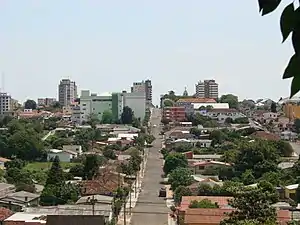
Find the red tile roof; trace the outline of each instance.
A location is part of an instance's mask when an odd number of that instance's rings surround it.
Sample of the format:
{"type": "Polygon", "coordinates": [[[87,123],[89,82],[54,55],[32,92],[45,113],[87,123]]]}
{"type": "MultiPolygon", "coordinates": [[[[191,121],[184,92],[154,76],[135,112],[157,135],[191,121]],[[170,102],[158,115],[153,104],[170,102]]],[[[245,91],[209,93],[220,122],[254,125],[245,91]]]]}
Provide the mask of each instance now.
{"type": "MultiPolygon", "coordinates": [[[[189,224],[190,225],[195,224],[199,225],[200,224],[216,224],[216,225],[220,224],[220,222],[226,218],[226,213],[228,213],[232,212],[232,209],[218,209],[220,208],[214,209],[194,208],[192,209],[188,208],[185,212],[185,224],[189,224]]],[[[287,224],[287,222],[291,220],[291,216],[289,211],[287,210],[278,210],[277,213],[278,222],[281,224],[287,224]]]]}
{"type": "Polygon", "coordinates": [[[226,213],[228,213],[232,212],[232,209],[217,209],[219,208],[214,209],[196,208],[190,209],[190,208],[186,210],[185,215],[184,224],[190,224],[188,225],[197,224],[219,224],[222,220],[226,218],[226,213]]]}
{"type": "Polygon", "coordinates": [[[254,137],[259,138],[266,140],[273,140],[275,141],[280,140],[280,137],[272,133],[270,133],[263,131],[257,131],[250,136],[254,137]]]}
{"type": "Polygon", "coordinates": [[[229,207],[228,204],[228,200],[233,199],[233,197],[223,196],[183,196],[182,199],[180,206],[180,211],[184,211],[189,208],[188,207],[192,201],[200,201],[206,199],[210,200],[213,203],[217,203],[221,209],[222,208],[225,209],[229,207]]]}
{"type": "Polygon", "coordinates": [[[216,103],[216,100],[209,98],[182,98],[180,99],[176,102],[180,102],[193,103],[216,103]]]}
{"type": "Polygon", "coordinates": [[[3,221],[12,215],[13,215],[13,212],[6,208],[2,207],[0,207],[0,221],[3,221]]]}

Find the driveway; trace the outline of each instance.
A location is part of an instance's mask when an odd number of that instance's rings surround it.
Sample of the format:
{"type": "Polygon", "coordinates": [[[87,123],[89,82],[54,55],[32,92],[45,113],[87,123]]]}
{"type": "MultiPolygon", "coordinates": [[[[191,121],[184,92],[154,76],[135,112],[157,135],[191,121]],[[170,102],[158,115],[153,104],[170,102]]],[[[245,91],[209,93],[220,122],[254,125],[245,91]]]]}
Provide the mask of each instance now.
{"type": "Polygon", "coordinates": [[[163,161],[159,152],[161,148],[162,144],[162,140],[159,134],[161,129],[160,130],[161,113],[159,109],[154,109],[151,121],[151,124],[157,126],[152,128],[152,133],[156,138],[153,144],[153,147],[149,149],[149,153],[147,163],[145,174],[142,185],[142,190],[140,194],[136,205],[132,212],[133,214],[131,221],[131,225],[163,225],[168,224],[168,213],[171,211],[167,208],[166,203],[164,198],[159,198],[158,194],[160,187],[164,187],[160,183],[162,180],[161,176],[162,172],[163,161]]]}

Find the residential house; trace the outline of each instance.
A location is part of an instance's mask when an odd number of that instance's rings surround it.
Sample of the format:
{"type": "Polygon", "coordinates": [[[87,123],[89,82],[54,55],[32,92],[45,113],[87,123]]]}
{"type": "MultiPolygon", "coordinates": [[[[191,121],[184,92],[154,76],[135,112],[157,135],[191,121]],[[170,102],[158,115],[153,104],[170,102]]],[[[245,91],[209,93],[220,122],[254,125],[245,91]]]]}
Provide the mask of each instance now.
{"type": "Polygon", "coordinates": [[[263,119],[267,121],[271,121],[272,120],[273,121],[277,119],[278,119],[278,118],[280,114],[278,113],[270,112],[266,112],[264,113],[263,114],[263,119]]]}
{"type": "Polygon", "coordinates": [[[252,135],[251,133],[251,137],[256,138],[262,139],[265,140],[271,140],[276,141],[280,140],[280,137],[275,134],[269,132],[263,131],[258,131],[254,132],[252,135]]]}
{"type": "Polygon", "coordinates": [[[194,137],[195,136],[188,131],[184,130],[176,130],[172,132],[168,135],[169,138],[174,140],[181,139],[189,139],[194,137]]]}
{"type": "Polygon", "coordinates": [[[290,131],[283,131],[282,133],[281,131],[280,138],[283,140],[290,141],[294,141],[296,140],[298,136],[297,133],[290,131]]]}
{"type": "Polygon", "coordinates": [[[297,189],[299,185],[300,184],[293,184],[291,185],[285,186],[284,188],[285,198],[287,199],[291,199],[296,200],[296,195],[297,189]]]}
{"type": "Polygon", "coordinates": [[[213,187],[217,186],[221,187],[223,184],[223,182],[219,181],[220,180],[214,178],[213,176],[209,177],[203,178],[193,175],[192,174],[194,181],[191,185],[187,186],[190,191],[191,191],[192,195],[193,195],[197,196],[198,194],[199,185],[207,185],[213,188],[213,187]]]}
{"type": "Polygon", "coordinates": [[[201,174],[210,175],[214,175],[218,173],[218,169],[220,168],[229,167],[231,166],[231,164],[223,162],[217,161],[211,161],[207,160],[209,161],[203,161],[193,162],[190,166],[191,171],[195,174],[201,174]]]}
{"type": "Polygon", "coordinates": [[[173,106],[169,107],[164,107],[163,110],[163,117],[166,121],[167,120],[174,122],[179,122],[186,121],[186,114],[185,107],[176,106],[173,106]]]}
{"type": "Polygon", "coordinates": [[[37,206],[39,203],[39,199],[40,195],[24,191],[21,191],[17,192],[8,194],[4,197],[0,198],[0,206],[3,207],[7,208],[15,212],[19,212],[25,207],[30,207],[37,206]]]}
{"type": "MultiPolygon", "coordinates": [[[[222,220],[226,219],[228,213],[232,212],[232,209],[222,209],[218,208],[214,209],[198,208],[188,208],[185,212],[184,221],[184,225],[219,225],[222,220]]],[[[277,219],[279,224],[287,224],[291,220],[291,216],[290,211],[286,210],[278,210],[277,213],[277,219]]]]}
{"type": "Polygon", "coordinates": [[[218,205],[220,209],[231,209],[231,208],[228,201],[233,199],[233,197],[223,196],[182,196],[182,198],[179,209],[177,210],[182,211],[186,211],[189,207],[190,203],[193,201],[197,201],[208,200],[218,205]]]}
{"type": "Polygon", "coordinates": [[[30,213],[18,212],[14,214],[7,218],[3,221],[3,225],[45,225],[46,223],[46,216],[41,214],[35,213],[36,212],[30,213]]]}
{"type": "Polygon", "coordinates": [[[187,157],[188,161],[194,161],[194,162],[202,160],[207,160],[220,161],[220,160],[222,156],[223,155],[215,154],[200,154],[202,155],[195,154],[194,155],[192,151],[191,151],[187,152],[182,153],[187,157]]]}
{"type": "Polygon", "coordinates": [[[93,195],[103,195],[112,196],[115,190],[120,186],[126,186],[126,184],[124,181],[125,174],[122,174],[110,171],[108,171],[105,167],[104,170],[99,173],[93,180],[88,180],[82,181],[80,182],[81,190],[81,194],[82,196],[93,195]]]}
{"type": "Polygon", "coordinates": [[[78,155],[81,155],[83,151],[82,150],[82,146],[80,145],[63,145],[63,151],[69,151],[78,153],[78,155]]]}
{"type": "Polygon", "coordinates": [[[218,122],[223,123],[225,122],[226,118],[232,118],[230,119],[234,120],[238,118],[247,117],[244,114],[235,109],[211,109],[207,111],[206,116],[207,116],[218,121],[218,122]]]}
{"type": "Polygon", "coordinates": [[[105,217],[102,215],[48,215],[47,217],[47,221],[46,225],[105,225],[105,217]]]}
{"type": "Polygon", "coordinates": [[[62,162],[71,162],[72,159],[77,158],[78,154],[78,153],[73,151],[67,150],[50,149],[48,153],[47,160],[48,158],[48,162],[49,161],[57,156],[58,156],[58,157],[61,163],[62,162]]]}
{"type": "Polygon", "coordinates": [[[113,201],[113,197],[112,196],[100,195],[92,195],[90,196],[84,196],[80,198],[79,199],[76,203],[77,204],[82,204],[87,205],[91,204],[92,201],[95,201],[97,205],[98,204],[107,204],[112,205],[113,201]]]}
{"type": "Polygon", "coordinates": [[[15,192],[16,189],[14,185],[5,183],[0,183],[0,197],[3,197],[11,193],[15,192]]]}
{"type": "Polygon", "coordinates": [[[300,117],[300,106],[297,102],[297,104],[293,103],[288,103],[283,106],[283,111],[286,117],[290,119],[291,120],[299,119],[300,117]]]}

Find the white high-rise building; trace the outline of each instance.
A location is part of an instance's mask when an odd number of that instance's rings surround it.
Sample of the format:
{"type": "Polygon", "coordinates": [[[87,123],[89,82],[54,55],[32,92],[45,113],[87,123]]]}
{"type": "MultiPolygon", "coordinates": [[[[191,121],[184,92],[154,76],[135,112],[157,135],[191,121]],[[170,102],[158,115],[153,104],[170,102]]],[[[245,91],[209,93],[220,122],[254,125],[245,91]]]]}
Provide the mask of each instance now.
{"type": "Polygon", "coordinates": [[[75,82],[70,80],[71,79],[62,79],[58,87],[58,96],[59,102],[61,106],[68,106],[74,103],[74,101],[77,97],[77,87],[75,82]]]}
{"type": "Polygon", "coordinates": [[[132,93],[139,92],[145,93],[146,99],[146,104],[147,106],[151,106],[152,104],[152,85],[151,80],[148,79],[148,80],[140,82],[134,82],[132,88],[131,86],[131,91],[132,93]]]}
{"type": "Polygon", "coordinates": [[[218,97],[218,84],[214,81],[216,80],[205,80],[203,81],[204,82],[200,81],[195,85],[196,89],[196,97],[203,98],[208,98],[217,99],[218,97]]]}

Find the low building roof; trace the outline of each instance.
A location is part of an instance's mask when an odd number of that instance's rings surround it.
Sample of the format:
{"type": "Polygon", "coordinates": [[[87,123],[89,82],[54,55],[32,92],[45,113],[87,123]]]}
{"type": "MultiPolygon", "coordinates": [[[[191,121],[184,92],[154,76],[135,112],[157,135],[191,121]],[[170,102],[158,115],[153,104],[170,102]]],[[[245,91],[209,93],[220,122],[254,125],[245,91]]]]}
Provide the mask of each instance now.
{"type": "Polygon", "coordinates": [[[216,103],[216,100],[215,100],[211,98],[181,98],[180,100],[179,98],[177,102],[180,103],[180,102],[187,103],[216,103]]]}
{"type": "Polygon", "coordinates": [[[198,161],[200,162],[195,162],[194,161],[193,166],[202,166],[213,165],[217,165],[232,166],[230,165],[232,164],[223,162],[217,161],[198,161]]]}
{"type": "Polygon", "coordinates": [[[23,203],[29,202],[40,197],[40,195],[24,191],[20,191],[12,193],[6,195],[5,197],[0,199],[2,202],[5,201],[15,201],[20,203],[21,202],[25,202],[23,203]]]}
{"type": "MultiPolygon", "coordinates": [[[[92,215],[93,213],[93,205],[84,205],[81,204],[77,205],[66,205],[48,206],[32,207],[24,208],[24,213],[36,213],[42,215],[92,215]]],[[[97,204],[95,205],[94,206],[94,211],[95,215],[99,215],[110,216],[111,210],[111,205],[107,204],[97,204]]]]}
{"type": "Polygon", "coordinates": [[[112,196],[98,195],[93,195],[89,196],[85,196],[80,198],[76,203],[77,204],[87,204],[91,201],[90,200],[94,198],[97,202],[95,203],[104,204],[112,204],[113,198],[112,196]]]}
{"type": "Polygon", "coordinates": [[[18,212],[5,219],[4,221],[24,221],[33,220],[35,218],[39,218],[43,216],[43,214],[35,213],[18,212]]]}

